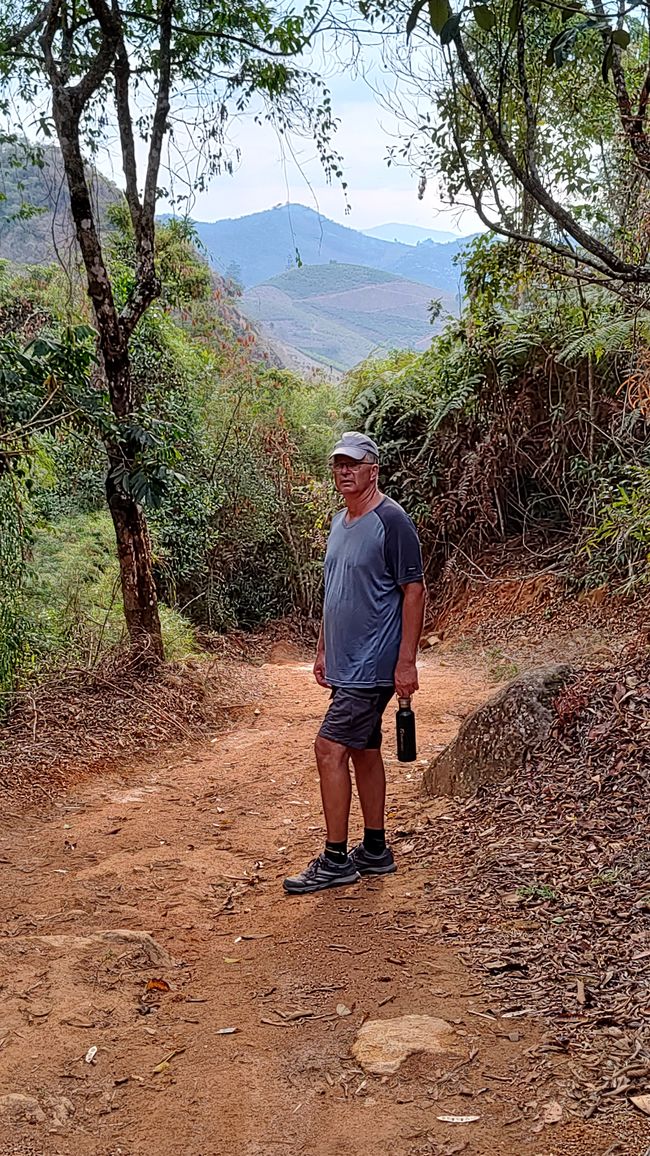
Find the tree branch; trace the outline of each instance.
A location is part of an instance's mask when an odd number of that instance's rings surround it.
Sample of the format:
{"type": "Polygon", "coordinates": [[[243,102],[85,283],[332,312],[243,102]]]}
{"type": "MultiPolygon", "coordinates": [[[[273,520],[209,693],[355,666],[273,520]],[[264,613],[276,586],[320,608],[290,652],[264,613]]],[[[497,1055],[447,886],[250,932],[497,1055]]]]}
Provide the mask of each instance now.
{"type": "Polygon", "coordinates": [[[25,42],[31,35],[47,23],[50,13],[51,7],[53,6],[58,8],[58,4],[52,5],[52,0],[47,1],[31,22],[19,29],[5,40],[0,46],[0,49],[4,52],[9,49],[15,49],[25,42]]]}
{"type": "MultiPolygon", "coordinates": [[[[160,27],[158,83],[158,91],[149,144],[149,152],[142,206],[138,205],[136,235],[136,249],[137,259],[135,288],[120,314],[120,325],[124,334],[129,337],[151,301],[160,294],[160,282],[155,269],[155,213],[157,186],[163,147],[170,107],[170,95],[172,71],[173,0],[161,0],[159,15],[160,27]]],[[[135,157],[131,162],[132,130],[130,116],[128,122],[131,141],[127,140],[127,156],[130,168],[135,166],[135,157]]]]}
{"type": "MultiPolygon", "coordinates": [[[[239,45],[270,57],[282,58],[295,55],[307,46],[314,35],[320,28],[322,20],[315,27],[298,42],[298,40],[290,52],[269,48],[263,43],[217,29],[206,27],[189,27],[172,23],[171,31],[176,35],[218,40],[239,45]]],[[[158,17],[140,12],[125,10],[123,14],[129,18],[158,26],[159,22],[158,17]]]]}
{"type": "MultiPolygon", "coordinates": [[[[538,248],[543,248],[565,261],[570,260],[576,267],[576,271],[563,270],[565,276],[578,277],[577,265],[590,269],[603,280],[593,278],[593,282],[605,285],[612,281],[610,272],[608,268],[598,264],[582,254],[577,253],[569,247],[557,244],[547,239],[531,235],[509,227],[490,218],[485,210],[481,196],[476,188],[469,167],[457,123],[452,121],[451,127],[454,143],[462,164],[466,186],[472,199],[476,214],[487,229],[499,235],[522,244],[538,248]]],[[[622,292],[617,289],[612,282],[612,291],[622,296],[622,292]]]]}
{"type": "Polygon", "coordinates": [[[125,178],[125,193],[136,240],[140,237],[142,211],[137,182],[137,166],[133,128],[129,97],[130,65],[123,37],[118,46],[114,68],[115,82],[115,98],[122,157],[122,165],[125,178]]]}
{"type": "MultiPolygon", "coordinates": [[[[636,266],[622,260],[611,249],[589,233],[552,196],[535,174],[528,171],[519,161],[514,151],[504,136],[487,94],[474,68],[466,50],[461,34],[457,32],[454,39],[461,68],[473,94],[479,110],[489,130],[498,151],[524,190],[528,192],[556,223],[584,249],[622,280],[650,283],[650,266],[636,266]]],[[[538,238],[526,238],[537,244],[541,243],[538,238]]],[[[457,144],[462,154],[462,141],[457,144]]]]}

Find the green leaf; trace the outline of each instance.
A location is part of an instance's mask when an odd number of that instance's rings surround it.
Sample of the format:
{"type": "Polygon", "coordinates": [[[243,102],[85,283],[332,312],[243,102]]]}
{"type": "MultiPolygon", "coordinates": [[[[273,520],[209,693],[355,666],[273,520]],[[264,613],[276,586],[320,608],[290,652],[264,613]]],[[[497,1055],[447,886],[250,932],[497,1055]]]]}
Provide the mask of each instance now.
{"type": "Polygon", "coordinates": [[[489,31],[496,25],[496,17],[493,11],[486,4],[481,4],[473,9],[473,15],[479,28],[485,31],[489,31]]]}
{"type": "Polygon", "coordinates": [[[440,32],[440,39],[443,46],[448,44],[453,40],[459,29],[461,20],[461,14],[459,13],[451,16],[446,22],[440,32]]]}
{"type": "Polygon", "coordinates": [[[427,2],[427,0],[416,0],[416,1],[409,15],[406,26],[406,31],[407,39],[411,35],[417,23],[417,21],[422,10],[427,2]]]}
{"type": "Polygon", "coordinates": [[[430,23],[433,30],[436,34],[441,35],[443,29],[450,19],[451,13],[449,0],[428,0],[430,23]]]}
{"type": "Polygon", "coordinates": [[[603,58],[601,70],[603,81],[606,85],[607,83],[613,59],[613,45],[610,43],[603,58]]]}
{"type": "Polygon", "coordinates": [[[630,33],[623,29],[618,29],[613,32],[611,38],[613,43],[619,47],[625,49],[629,46],[631,39],[630,33]]]}

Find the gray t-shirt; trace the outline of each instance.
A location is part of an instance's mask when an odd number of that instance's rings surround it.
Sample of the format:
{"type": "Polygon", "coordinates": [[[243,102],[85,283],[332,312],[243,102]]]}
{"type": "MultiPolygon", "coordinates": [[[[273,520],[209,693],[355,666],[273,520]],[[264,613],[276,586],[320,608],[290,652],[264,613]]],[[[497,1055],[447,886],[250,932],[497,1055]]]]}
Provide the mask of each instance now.
{"type": "Polygon", "coordinates": [[[325,559],[325,588],[323,622],[326,677],[332,686],[363,688],[392,685],[401,639],[403,594],[400,586],[423,580],[423,571],[420,545],[414,524],[399,504],[386,496],[377,507],[353,522],[346,523],[346,510],[338,512],[333,519],[325,559]]]}

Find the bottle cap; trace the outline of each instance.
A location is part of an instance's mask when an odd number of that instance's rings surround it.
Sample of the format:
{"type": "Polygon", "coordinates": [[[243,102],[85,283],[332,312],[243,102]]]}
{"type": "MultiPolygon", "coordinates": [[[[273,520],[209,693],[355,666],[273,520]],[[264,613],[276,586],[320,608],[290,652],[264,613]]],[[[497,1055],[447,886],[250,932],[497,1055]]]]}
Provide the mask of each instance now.
{"type": "Polygon", "coordinates": [[[410,707],[411,701],[411,697],[398,697],[398,703],[400,708],[404,708],[406,709],[410,707]]]}

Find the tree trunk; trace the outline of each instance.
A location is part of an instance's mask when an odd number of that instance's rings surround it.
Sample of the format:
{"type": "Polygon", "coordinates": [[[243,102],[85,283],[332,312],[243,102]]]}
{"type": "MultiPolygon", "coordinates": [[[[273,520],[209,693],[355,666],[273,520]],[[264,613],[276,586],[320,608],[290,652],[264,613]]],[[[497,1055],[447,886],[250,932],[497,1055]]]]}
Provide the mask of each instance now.
{"type": "MultiPolygon", "coordinates": [[[[164,659],[162,636],[153,571],[151,542],[145,515],[136,501],[117,486],[110,473],[106,482],[106,496],[115,530],[125,619],[133,650],[141,655],[157,659],[164,659]]],[[[128,348],[125,344],[116,356],[103,353],[104,368],[113,410],[119,418],[132,414],[134,405],[133,384],[128,348]]],[[[130,464],[130,449],[127,445],[109,446],[107,450],[110,468],[130,464]]]]}
{"type": "Polygon", "coordinates": [[[164,654],[156,591],[153,575],[151,542],[145,517],[139,506],[132,498],[120,491],[109,476],[106,485],[107,499],[115,530],[126,624],[133,649],[143,656],[148,655],[153,659],[162,659],[164,654]]]}

